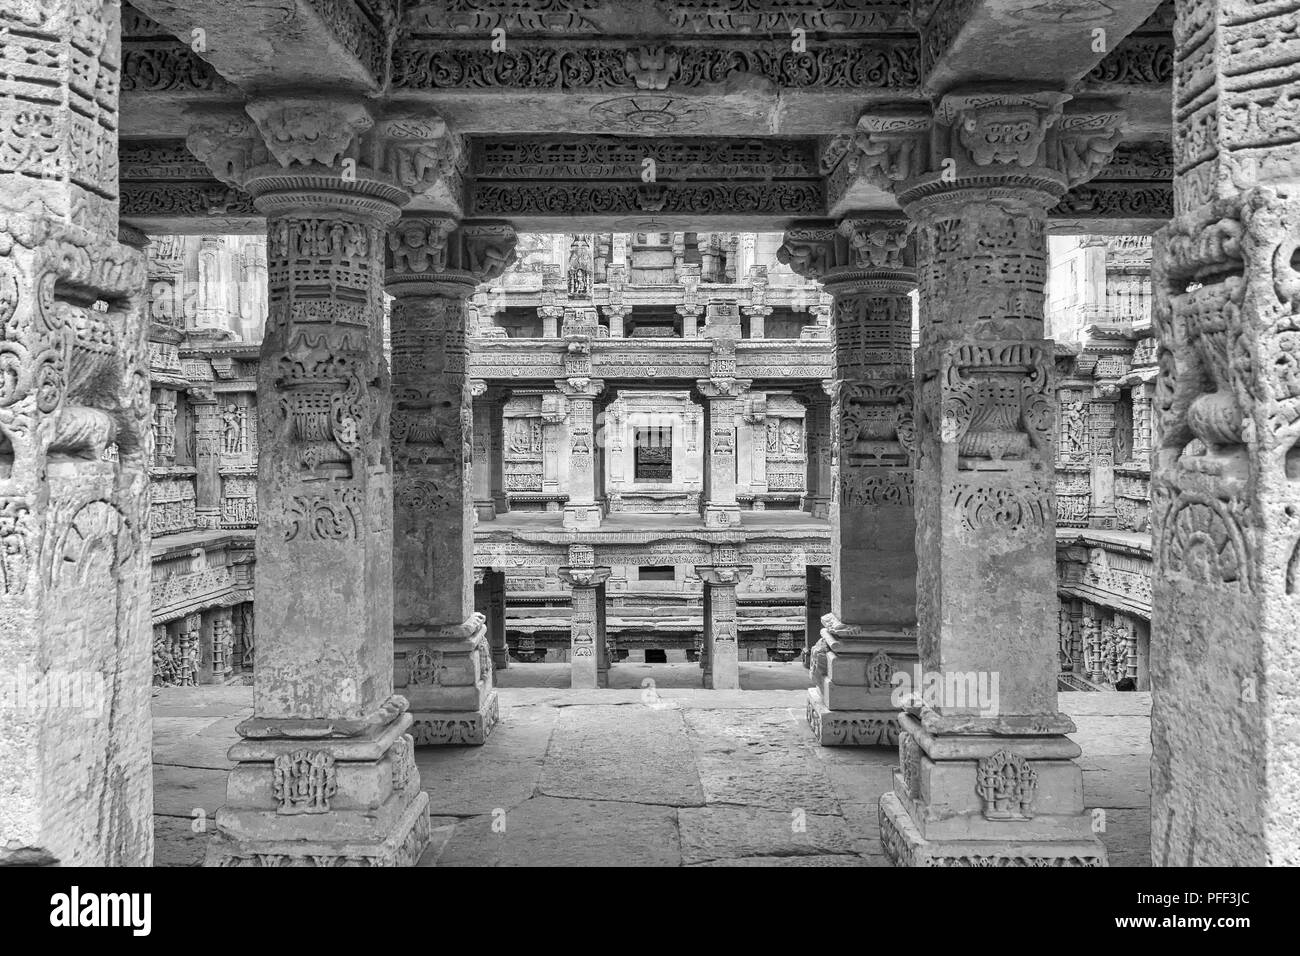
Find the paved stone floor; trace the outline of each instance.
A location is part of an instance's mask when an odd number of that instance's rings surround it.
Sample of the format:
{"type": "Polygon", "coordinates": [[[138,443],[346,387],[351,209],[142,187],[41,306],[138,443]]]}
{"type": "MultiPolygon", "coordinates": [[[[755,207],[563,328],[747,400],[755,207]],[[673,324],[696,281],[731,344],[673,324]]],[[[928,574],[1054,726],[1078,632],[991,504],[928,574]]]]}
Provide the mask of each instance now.
{"type": "MultiPolygon", "coordinates": [[[[875,802],[887,789],[897,754],[886,750],[826,748],[815,745],[803,721],[803,690],[716,691],[673,688],[658,680],[653,694],[636,688],[586,691],[542,687],[501,689],[501,723],[484,747],[420,749],[416,757],[434,816],[434,843],[422,862],[427,865],[743,865],[882,866],[875,802]]],[[[154,699],[156,864],[187,867],[201,862],[205,834],[197,832],[222,802],[235,725],[251,712],[251,686],[162,689],[154,699]]],[[[1149,864],[1149,693],[1062,693],[1061,706],[1077,723],[1087,804],[1106,809],[1104,839],[1113,866],[1149,864]]],[[[634,665],[656,673],[665,665],[634,665]]]]}

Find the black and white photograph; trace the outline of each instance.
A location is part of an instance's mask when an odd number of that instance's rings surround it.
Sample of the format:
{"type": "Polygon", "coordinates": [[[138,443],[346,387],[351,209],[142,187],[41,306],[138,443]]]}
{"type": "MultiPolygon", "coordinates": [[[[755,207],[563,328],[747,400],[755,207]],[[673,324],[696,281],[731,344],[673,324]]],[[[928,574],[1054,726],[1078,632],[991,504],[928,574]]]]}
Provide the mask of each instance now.
{"type": "Polygon", "coordinates": [[[763,870],[777,880],[684,873],[679,893],[595,883],[602,906],[701,905],[722,882],[799,920],[859,918],[851,897],[931,894],[898,904],[932,920],[955,894],[993,916],[1013,885],[1026,911],[1086,911],[1080,930],[1196,929],[1221,942],[1254,923],[1248,871],[1300,865],[1300,0],[0,0],[0,878],[37,894],[21,918],[35,926],[167,937],[162,921],[210,905],[216,929],[249,910],[288,915],[228,868],[415,868],[402,896],[340,871],[327,885],[384,907],[426,892],[544,906],[547,878],[472,884],[439,868],[763,870]],[[919,885],[901,870],[938,867],[1010,871],[919,885]],[[1024,875],[1025,868],[1135,870],[1120,883],[1099,874],[1024,875]],[[808,867],[885,871],[817,878],[773,872],[808,867]]]}

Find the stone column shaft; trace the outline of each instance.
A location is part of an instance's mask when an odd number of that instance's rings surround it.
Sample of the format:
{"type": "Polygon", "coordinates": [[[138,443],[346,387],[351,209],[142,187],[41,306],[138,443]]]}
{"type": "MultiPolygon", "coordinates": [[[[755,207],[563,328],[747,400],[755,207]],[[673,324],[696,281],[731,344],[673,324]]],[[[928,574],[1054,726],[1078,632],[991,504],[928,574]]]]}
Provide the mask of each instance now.
{"type": "Polygon", "coordinates": [[[595,426],[595,402],[603,387],[603,381],[576,377],[557,381],[557,388],[566,398],[568,405],[568,500],[565,506],[563,525],[568,530],[591,530],[599,527],[602,510],[599,501],[602,490],[598,484],[597,456],[600,452],[597,445],[598,432],[595,426]]]}
{"type": "Polygon", "coordinates": [[[697,386],[705,401],[704,428],[706,444],[704,484],[704,517],[706,528],[739,527],[740,513],[736,495],[738,398],[749,382],[727,377],[699,380],[697,386]]]}
{"type": "Polygon", "coordinates": [[[602,682],[603,673],[599,662],[603,652],[598,644],[603,637],[601,629],[603,614],[599,604],[604,600],[603,585],[611,569],[585,566],[567,566],[559,569],[559,576],[571,589],[571,688],[591,689],[605,686],[602,682]]]}
{"type": "Polygon", "coordinates": [[[737,585],[753,568],[747,567],[713,565],[696,567],[696,573],[704,583],[704,653],[708,659],[705,674],[705,686],[712,689],[727,690],[740,690],[738,659],[737,585]]]}

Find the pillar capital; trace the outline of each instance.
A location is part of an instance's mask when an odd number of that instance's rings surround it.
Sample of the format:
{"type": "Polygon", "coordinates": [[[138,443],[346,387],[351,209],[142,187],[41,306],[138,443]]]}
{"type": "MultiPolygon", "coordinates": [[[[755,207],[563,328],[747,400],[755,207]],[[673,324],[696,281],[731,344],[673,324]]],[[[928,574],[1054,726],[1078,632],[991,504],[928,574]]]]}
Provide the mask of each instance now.
{"type": "Polygon", "coordinates": [[[817,221],[797,223],[787,230],[777,254],[778,260],[788,265],[799,275],[821,281],[829,293],[836,294],[859,289],[881,295],[907,295],[915,286],[915,257],[912,239],[913,223],[906,217],[898,214],[854,213],[837,222],[817,221]]]}
{"type": "Polygon", "coordinates": [[[385,226],[395,221],[398,209],[416,195],[456,194],[462,162],[460,141],[438,116],[423,115],[417,118],[382,114],[373,102],[359,96],[307,94],[296,91],[274,91],[251,99],[244,107],[193,110],[186,146],[224,184],[247,191],[260,211],[272,216],[276,211],[344,205],[367,213],[385,226]]]}
{"type": "Polygon", "coordinates": [[[468,298],[478,284],[498,278],[515,260],[517,237],[510,223],[498,221],[457,221],[453,216],[436,214],[407,214],[387,231],[386,288],[394,296],[434,294],[468,298]]]}
{"type": "Polygon", "coordinates": [[[933,206],[956,202],[1017,200],[1044,209],[1051,208],[1066,190],[1091,179],[1108,161],[1121,139],[1122,110],[1107,101],[1073,97],[1057,91],[1008,86],[952,89],[941,96],[932,112],[914,108],[863,113],[859,120],[854,139],[854,175],[875,186],[895,193],[903,209],[913,218],[933,206]]]}

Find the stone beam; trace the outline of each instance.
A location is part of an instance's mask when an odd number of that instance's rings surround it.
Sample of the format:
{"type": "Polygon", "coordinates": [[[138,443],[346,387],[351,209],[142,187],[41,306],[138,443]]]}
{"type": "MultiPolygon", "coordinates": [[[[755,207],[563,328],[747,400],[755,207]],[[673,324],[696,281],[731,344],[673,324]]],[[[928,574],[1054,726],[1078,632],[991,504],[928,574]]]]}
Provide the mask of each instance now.
{"type": "Polygon", "coordinates": [[[1173,0],[1165,0],[1149,18],[1131,34],[1112,46],[1101,61],[1081,80],[1076,89],[1079,94],[1122,97],[1126,111],[1125,135],[1135,139],[1163,139],[1169,137],[1172,108],[1172,85],[1174,69],[1174,45],[1171,33],[1173,18],[1173,0]]]}
{"type": "Polygon", "coordinates": [[[183,43],[159,24],[132,7],[124,4],[122,10],[121,132],[126,137],[183,136],[186,130],[185,112],[193,107],[238,102],[242,97],[238,90],[221,77],[188,43],[183,43]]]}
{"type": "Polygon", "coordinates": [[[1168,142],[1132,142],[1119,144],[1109,161],[1093,180],[1074,186],[1049,213],[1049,228],[1055,234],[1106,235],[1134,235],[1151,234],[1166,225],[1173,215],[1173,163],[1172,148],[1168,142]]]}
{"type": "Polygon", "coordinates": [[[316,86],[337,93],[373,94],[383,89],[396,21],[395,5],[389,0],[260,0],[256,4],[235,0],[136,0],[134,7],[192,48],[225,79],[245,89],[296,86],[306,88],[316,86]]]}
{"type": "Polygon", "coordinates": [[[584,229],[655,230],[660,231],[770,227],[800,216],[819,215],[824,207],[824,189],[814,141],[790,139],[676,137],[623,139],[607,136],[536,136],[518,138],[488,137],[472,139],[469,152],[470,179],[467,202],[474,215],[510,218],[520,230],[545,231],[584,229]]]}
{"type": "Polygon", "coordinates": [[[869,37],[820,41],[809,36],[806,52],[793,52],[790,36],[762,38],[735,36],[675,38],[649,36],[643,46],[620,41],[552,37],[511,39],[506,53],[494,52],[485,37],[456,35],[447,37],[404,37],[394,51],[392,81],[393,96],[431,105],[464,132],[615,132],[633,135],[697,134],[742,135],[761,129],[771,134],[800,135],[848,128],[865,103],[917,98],[919,52],[915,37],[869,37]]]}
{"type": "Polygon", "coordinates": [[[743,3],[702,3],[697,0],[665,0],[650,5],[641,0],[557,0],[467,5],[428,0],[404,4],[402,31],[417,35],[446,36],[473,30],[488,33],[499,26],[511,36],[559,36],[716,35],[720,36],[784,34],[793,29],[851,34],[911,33],[908,0],[856,0],[829,4],[822,0],[749,0],[743,3]]]}
{"type": "Polygon", "coordinates": [[[265,231],[265,217],[256,210],[249,195],[238,187],[220,182],[213,177],[207,166],[194,157],[182,140],[132,140],[119,143],[121,220],[147,233],[158,235],[187,234],[259,234],[265,231]]]}
{"type": "Polygon", "coordinates": [[[1143,24],[1159,5],[1160,0],[1132,0],[1126,3],[1071,3],[1060,0],[917,0],[912,7],[921,36],[921,82],[930,93],[941,94],[959,85],[998,81],[1014,81],[1049,88],[1068,89],[1095,68],[1123,39],[1143,24]]]}

